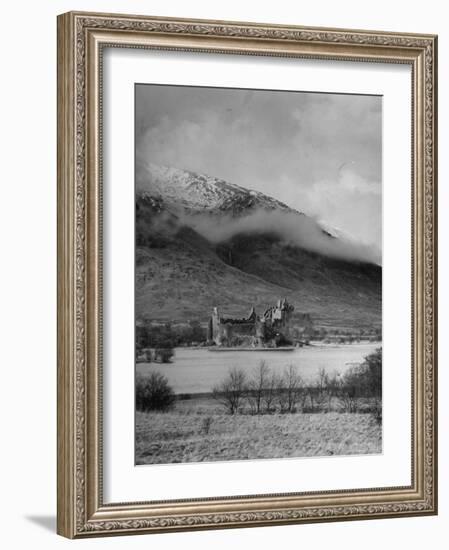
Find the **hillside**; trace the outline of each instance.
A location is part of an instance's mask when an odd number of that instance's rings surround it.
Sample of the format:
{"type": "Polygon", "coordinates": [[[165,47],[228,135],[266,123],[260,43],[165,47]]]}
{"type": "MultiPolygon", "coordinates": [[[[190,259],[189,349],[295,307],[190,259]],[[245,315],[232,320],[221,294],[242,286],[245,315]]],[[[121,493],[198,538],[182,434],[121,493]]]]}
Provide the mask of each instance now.
{"type": "MultiPolygon", "coordinates": [[[[339,327],[370,328],[381,324],[381,267],[372,263],[329,256],[296,244],[277,231],[275,225],[245,228],[245,221],[254,213],[261,212],[295,216],[303,220],[307,217],[270,197],[203,175],[151,165],[151,171],[147,171],[147,180],[138,180],[136,204],[136,318],[184,321],[196,318],[205,323],[214,305],[231,316],[244,316],[253,304],[259,312],[284,296],[295,305],[296,312],[309,312],[317,325],[339,327]],[[216,227],[226,222],[228,216],[238,219],[238,225],[223,233],[225,239],[217,241],[216,227]],[[205,226],[204,219],[213,221],[205,226]],[[202,223],[196,224],[199,215],[202,223]]],[[[306,235],[319,233],[327,246],[340,245],[339,239],[331,236],[308,217],[306,235]]]]}

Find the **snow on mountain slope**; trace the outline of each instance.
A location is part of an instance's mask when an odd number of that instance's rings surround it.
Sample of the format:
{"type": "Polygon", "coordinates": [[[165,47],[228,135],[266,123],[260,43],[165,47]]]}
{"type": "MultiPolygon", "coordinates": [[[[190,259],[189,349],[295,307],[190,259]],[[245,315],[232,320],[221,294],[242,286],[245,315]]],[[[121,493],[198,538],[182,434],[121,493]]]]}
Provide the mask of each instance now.
{"type": "Polygon", "coordinates": [[[380,264],[380,253],[372,248],[334,230],[329,231],[325,225],[277,200],[258,191],[247,189],[218,178],[181,169],[153,164],[139,159],[137,168],[136,189],[138,199],[154,203],[153,208],[177,218],[178,222],[194,229],[207,239],[217,243],[231,238],[238,233],[275,233],[285,241],[318,253],[342,259],[380,264]]]}
{"type": "Polygon", "coordinates": [[[136,191],[141,197],[155,197],[162,198],[167,206],[177,209],[181,207],[193,213],[213,213],[219,211],[227,213],[238,214],[251,210],[259,209],[272,210],[281,210],[291,212],[296,212],[283,203],[258,191],[250,190],[214,177],[176,168],[158,165],[147,162],[140,162],[137,172],[136,191]]]}

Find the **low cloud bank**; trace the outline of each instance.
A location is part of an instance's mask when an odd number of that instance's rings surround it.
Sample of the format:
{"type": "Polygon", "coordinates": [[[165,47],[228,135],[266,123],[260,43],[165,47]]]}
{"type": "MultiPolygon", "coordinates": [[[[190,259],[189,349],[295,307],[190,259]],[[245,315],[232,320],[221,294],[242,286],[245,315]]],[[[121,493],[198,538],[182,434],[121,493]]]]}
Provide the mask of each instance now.
{"type": "Polygon", "coordinates": [[[228,215],[219,216],[210,214],[182,215],[180,220],[210,241],[216,243],[226,241],[241,233],[274,233],[287,244],[295,245],[331,257],[347,260],[373,263],[381,265],[381,253],[377,247],[359,243],[347,237],[334,237],[325,232],[321,226],[311,217],[293,212],[267,211],[261,209],[242,217],[235,217],[228,215]]]}

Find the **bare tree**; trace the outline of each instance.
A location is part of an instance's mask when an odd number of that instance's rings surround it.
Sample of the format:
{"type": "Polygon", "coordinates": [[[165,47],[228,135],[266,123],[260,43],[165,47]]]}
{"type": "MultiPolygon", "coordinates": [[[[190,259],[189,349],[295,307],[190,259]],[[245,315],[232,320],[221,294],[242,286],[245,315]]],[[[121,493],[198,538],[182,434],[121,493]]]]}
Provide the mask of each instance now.
{"type": "Polygon", "coordinates": [[[320,393],[324,393],[326,391],[328,380],[328,376],[325,369],[323,367],[319,369],[317,377],[316,386],[318,389],[320,393]]]}
{"type": "Polygon", "coordinates": [[[332,402],[334,397],[338,396],[340,389],[341,383],[341,379],[339,373],[335,370],[332,375],[327,377],[327,397],[328,401],[327,405],[328,411],[332,410],[332,402]]]}
{"type": "Polygon", "coordinates": [[[261,414],[264,396],[269,384],[270,374],[270,369],[263,359],[255,370],[253,377],[249,382],[247,386],[247,399],[251,409],[254,414],[261,414]]]}
{"type": "Polygon", "coordinates": [[[368,399],[374,402],[373,407],[373,415],[380,424],[382,420],[382,349],[378,348],[364,359],[363,363],[354,366],[347,370],[341,380],[339,395],[345,412],[357,412],[361,399],[368,399]]]}
{"type": "Polygon", "coordinates": [[[285,370],[278,387],[278,400],[281,412],[293,412],[295,411],[298,400],[304,389],[304,385],[302,379],[298,374],[294,365],[290,365],[285,370]]]}
{"type": "Polygon", "coordinates": [[[340,394],[340,399],[342,406],[344,412],[354,413],[357,412],[358,406],[358,399],[354,387],[348,386],[344,386],[340,394]]]}
{"type": "Polygon", "coordinates": [[[328,392],[329,381],[329,377],[324,368],[320,368],[318,372],[317,377],[315,384],[314,400],[319,409],[321,410],[325,409],[325,402],[329,405],[328,392]]]}
{"type": "Polygon", "coordinates": [[[276,401],[278,393],[279,381],[279,377],[272,373],[268,377],[267,383],[264,391],[262,396],[262,400],[266,411],[269,413],[275,411],[276,405],[276,401]]]}
{"type": "Polygon", "coordinates": [[[222,382],[213,388],[213,396],[217,401],[223,405],[230,414],[235,414],[239,412],[246,392],[246,376],[243,370],[234,367],[229,370],[228,375],[222,382]]]}
{"type": "Polygon", "coordinates": [[[354,366],[347,371],[342,378],[339,391],[339,397],[342,404],[342,407],[345,412],[353,413],[357,412],[359,403],[359,398],[362,393],[364,381],[363,378],[363,369],[359,366],[354,366]]]}
{"type": "Polygon", "coordinates": [[[314,386],[309,386],[307,389],[306,395],[309,399],[310,403],[310,412],[314,412],[315,408],[316,397],[318,392],[317,388],[314,386]]]}

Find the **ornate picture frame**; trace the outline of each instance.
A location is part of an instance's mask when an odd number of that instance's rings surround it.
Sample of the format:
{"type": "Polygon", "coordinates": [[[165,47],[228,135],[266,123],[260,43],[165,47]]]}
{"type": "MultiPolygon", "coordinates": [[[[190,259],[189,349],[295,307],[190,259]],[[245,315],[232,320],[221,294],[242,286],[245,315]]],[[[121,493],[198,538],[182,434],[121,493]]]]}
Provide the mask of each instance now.
{"type": "Polygon", "coordinates": [[[315,522],[427,515],[437,514],[437,115],[437,37],[432,35],[316,28],[124,15],[71,12],[58,16],[58,513],[57,532],[68,538],[315,522]],[[115,48],[212,53],[354,62],[401,64],[411,67],[412,179],[411,278],[412,282],[411,419],[411,485],[403,486],[302,492],[237,496],[229,495],[203,498],[154,500],[149,493],[146,502],[104,502],[103,393],[103,247],[102,58],[105,48],[115,48]]]}

